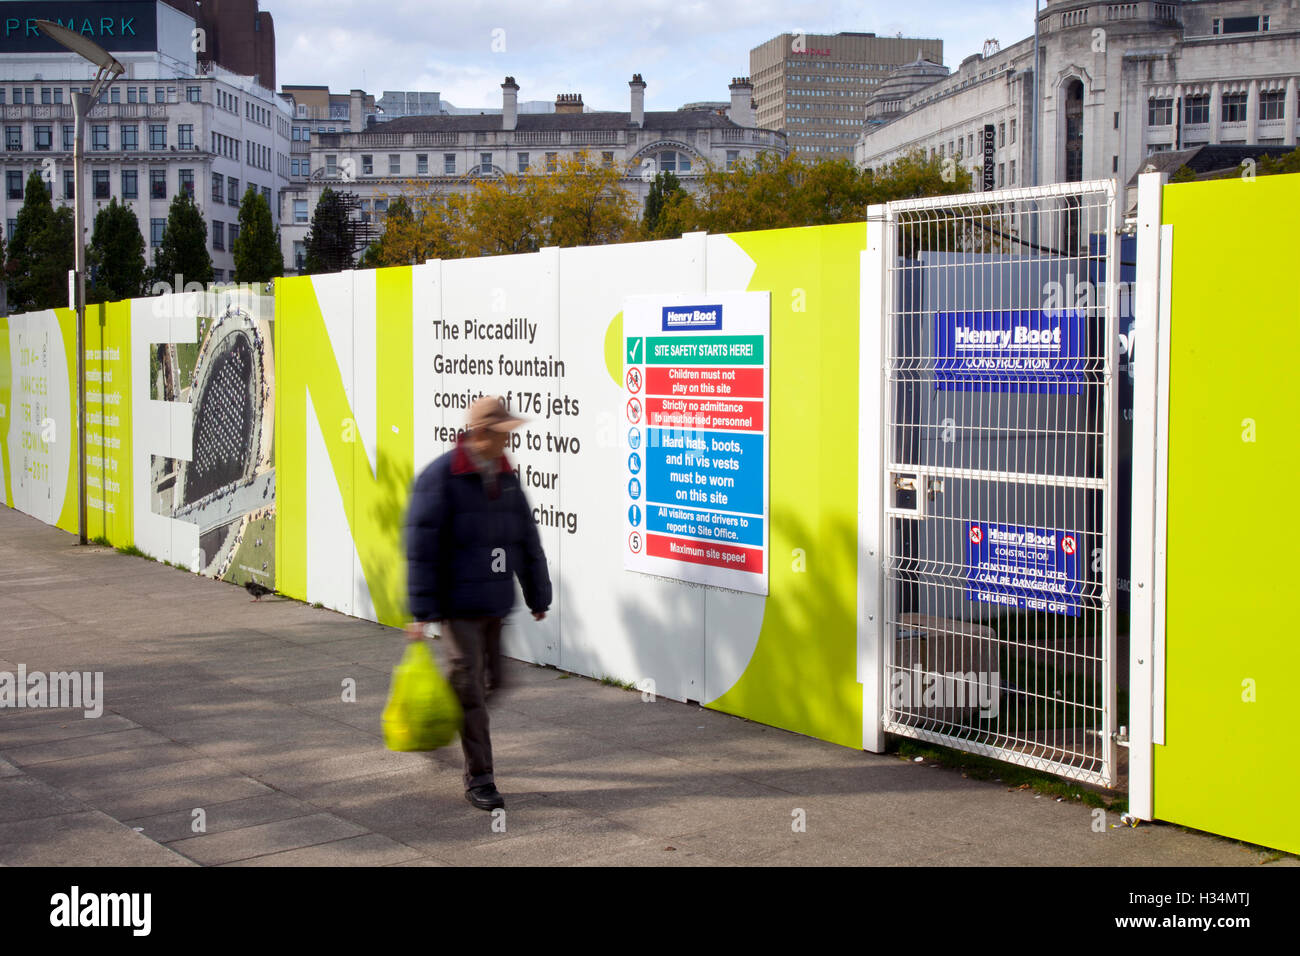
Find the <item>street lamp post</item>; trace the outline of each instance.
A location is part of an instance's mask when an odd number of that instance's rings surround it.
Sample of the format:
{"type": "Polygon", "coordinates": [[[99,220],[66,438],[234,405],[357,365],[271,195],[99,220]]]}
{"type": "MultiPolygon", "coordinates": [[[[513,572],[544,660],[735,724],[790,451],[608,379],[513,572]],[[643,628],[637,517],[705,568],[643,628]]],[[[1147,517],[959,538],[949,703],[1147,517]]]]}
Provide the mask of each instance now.
{"type": "Polygon", "coordinates": [[[76,333],[78,412],[78,532],[80,545],[88,544],[87,521],[85,363],[85,236],[83,191],[84,133],[85,118],[107,83],[124,73],[124,67],[103,48],[82,36],[56,23],[38,19],[36,26],[49,38],[86,59],[98,68],[91,93],[73,92],[72,99],[74,114],[74,223],[75,237],[74,290],[77,327],[76,333]]]}

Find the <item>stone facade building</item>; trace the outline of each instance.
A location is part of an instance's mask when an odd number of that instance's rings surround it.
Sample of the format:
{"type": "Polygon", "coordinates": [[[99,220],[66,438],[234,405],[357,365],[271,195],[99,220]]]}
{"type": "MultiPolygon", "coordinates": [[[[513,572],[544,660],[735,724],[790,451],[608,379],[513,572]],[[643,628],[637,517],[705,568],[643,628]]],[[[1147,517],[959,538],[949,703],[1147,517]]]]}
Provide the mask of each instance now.
{"type": "Polygon", "coordinates": [[[1297,80],[1300,76],[1300,9],[1290,0],[1146,0],[1124,3],[1049,0],[1039,14],[1038,54],[1041,96],[1034,93],[1035,40],[1032,35],[1006,48],[969,56],[950,76],[933,71],[930,83],[864,117],[865,127],[853,151],[857,165],[876,169],[918,148],[928,156],[952,157],[976,173],[977,189],[983,167],[981,140],[986,125],[994,127],[994,186],[1011,186],[1111,178],[1127,183],[1152,153],[1204,145],[1295,145],[1297,130],[1297,80]]]}
{"type": "Polygon", "coordinates": [[[730,85],[731,99],[724,109],[644,110],[645,82],[638,73],[631,78],[628,112],[586,111],[580,93],[558,94],[552,113],[525,113],[518,111],[518,84],[509,76],[502,85],[502,109],[496,114],[408,116],[363,129],[311,135],[309,177],[284,193],[282,238],[287,269],[301,268],[305,235],[320,194],[327,187],[357,194],[363,221],[376,224],[384,217],[390,199],[409,191],[469,192],[478,178],[520,172],[543,173],[553,170],[565,159],[585,150],[593,163],[624,170],[623,184],[641,204],[656,172],[672,171],[688,189],[710,165],[725,169],[768,150],[783,156],[790,151],[783,133],[756,127],[751,105],[752,87],[747,78],[736,78],[730,85]]]}
{"type": "MultiPolygon", "coordinates": [[[[238,234],[238,206],[250,184],[266,197],[275,219],[279,193],[289,182],[291,115],[285,102],[253,78],[232,72],[216,62],[200,60],[192,46],[196,21],[170,4],[159,1],[136,4],[135,37],[100,37],[127,71],[107,87],[87,118],[84,131],[86,240],[91,240],[96,212],[114,198],[130,207],[138,217],[150,264],[161,240],[171,201],[181,189],[190,192],[203,212],[217,282],[234,278],[233,242],[238,234]]],[[[90,92],[95,68],[75,54],[41,45],[29,50],[7,51],[0,59],[0,107],[5,135],[0,160],[5,237],[11,236],[23,200],[26,180],[34,169],[43,173],[56,205],[73,203],[74,91],[90,92]]],[[[91,2],[81,5],[90,12],[99,5],[91,2]]]]}

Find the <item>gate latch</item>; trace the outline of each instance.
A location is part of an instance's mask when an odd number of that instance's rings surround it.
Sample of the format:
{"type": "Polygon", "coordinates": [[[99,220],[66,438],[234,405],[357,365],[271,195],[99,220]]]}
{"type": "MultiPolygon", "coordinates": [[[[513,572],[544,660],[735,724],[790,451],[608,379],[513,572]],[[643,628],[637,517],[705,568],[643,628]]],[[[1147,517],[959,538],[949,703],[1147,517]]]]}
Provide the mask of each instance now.
{"type": "Polygon", "coordinates": [[[885,510],[887,514],[903,517],[918,518],[925,516],[924,502],[928,498],[933,499],[933,483],[929,481],[924,473],[917,471],[890,471],[888,483],[888,495],[885,510]],[[928,493],[922,495],[923,490],[928,493]]]}

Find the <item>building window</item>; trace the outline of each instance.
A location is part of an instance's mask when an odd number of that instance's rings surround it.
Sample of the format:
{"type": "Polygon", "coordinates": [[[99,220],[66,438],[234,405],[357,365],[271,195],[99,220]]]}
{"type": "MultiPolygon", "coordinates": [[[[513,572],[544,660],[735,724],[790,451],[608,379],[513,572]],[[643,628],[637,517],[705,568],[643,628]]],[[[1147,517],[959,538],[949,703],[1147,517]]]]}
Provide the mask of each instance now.
{"type": "Polygon", "coordinates": [[[225,177],[221,174],[213,172],[212,177],[212,184],[211,193],[212,201],[219,204],[224,202],[224,192],[225,186],[224,181],[225,177]]]}
{"type": "Polygon", "coordinates": [[[127,104],[136,104],[138,101],[137,90],[133,87],[127,87],[127,104]]]}
{"type": "Polygon", "coordinates": [[[35,127],[35,149],[39,151],[49,151],[52,147],[52,126],[46,125],[39,125],[35,127]]]}
{"type": "Polygon", "coordinates": [[[1148,127],[1154,127],[1170,126],[1173,122],[1173,98],[1163,98],[1161,99],[1149,99],[1148,104],[1148,127]]]}
{"type": "MultiPolygon", "coordinates": [[[[686,154],[673,151],[664,151],[655,157],[657,164],[656,172],[690,173],[692,164],[690,157],[686,154]]],[[[932,147],[931,151],[932,155],[934,151],[932,147]]]]}
{"type": "Polygon", "coordinates": [[[136,125],[123,125],[120,129],[121,150],[126,151],[137,151],[139,148],[138,129],[140,128],[136,125]]]}
{"type": "Polygon", "coordinates": [[[519,152],[517,155],[517,172],[522,173],[527,172],[529,168],[529,154],[526,152],[519,152]]]}
{"type": "Polygon", "coordinates": [[[239,185],[239,180],[235,177],[228,177],[227,203],[233,206],[237,206],[240,200],[239,185]]]}
{"type": "Polygon", "coordinates": [[[1285,96],[1285,90],[1272,90],[1260,92],[1259,109],[1259,120],[1279,120],[1284,118],[1285,96]]]}
{"type": "Polygon", "coordinates": [[[327,154],[325,157],[325,175],[332,177],[337,175],[337,154],[327,154]]]}
{"type": "Polygon", "coordinates": [[[726,171],[733,171],[739,161],[739,150],[726,150],[726,171]]]}
{"type": "Polygon", "coordinates": [[[194,140],[193,136],[194,128],[193,124],[178,124],[178,149],[189,150],[193,149],[194,144],[194,140]]]}
{"type": "Polygon", "coordinates": [[[1244,122],[1246,117],[1248,93],[1231,93],[1222,95],[1221,121],[1226,123],[1237,122],[1244,122]]]}
{"type": "Polygon", "coordinates": [[[167,126],[164,124],[150,124],[150,150],[162,150],[166,149],[167,143],[167,126]]]}
{"type": "Polygon", "coordinates": [[[65,125],[62,127],[63,135],[63,151],[73,151],[75,148],[75,126],[71,125],[65,125]]]}
{"type": "Polygon", "coordinates": [[[362,154],[362,174],[369,175],[373,174],[373,154],[362,154]]]}
{"type": "Polygon", "coordinates": [[[150,169],[150,193],[151,199],[167,199],[166,169],[150,169]]]}
{"type": "Polygon", "coordinates": [[[605,168],[613,168],[614,164],[614,153],[611,151],[602,151],[602,166],[605,168]]]}
{"type": "Polygon", "coordinates": [[[480,153],[480,167],[483,172],[486,172],[490,170],[493,164],[492,159],[492,154],[489,152],[480,153]]]}
{"type": "Polygon", "coordinates": [[[94,125],[92,128],[92,150],[102,150],[107,151],[109,148],[109,127],[106,125],[94,125]]]}
{"type": "Polygon", "coordinates": [[[195,193],[195,186],[194,171],[191,169],[181,169],[179,172],[179,186],[181,191],[193,198],[195,193]]]}
{"type": "Polygon", "coordinates": [[[294,266],[295,270],[301,272],[305,267],[305,242],[301,241],[294,241],[293,246],[293,252],[294,266]]]}
{"type": "Polygon", "coordinates": [[[388,154],[388,170],[389,174],[399,174],[401,170],[400,165],[400,154],[388,154]]]}
{"type": "Polygon", "coordinates": [[[186,86],[186,96],[187,102],[194,103],[200,103],[200,86],[186,86]]]}
{"type": "Polygon", "coordinates": [[[262,187],[261,192],[263,197],[266,202],[269,210],[271,208],[272,192],[271,187],[262,187]]]}
{"type": "Polygon", "coordinates": [[[66,201],[75,199],[75,171],[70,169],[63,172],[63,197],[66,201]]]}
{"type": "Polygon", "coordinates": [[[155,88],[155,98],[154,102],[157,104],[162,104],[166,103],[166,95],[164,87],[155,88]]]}
{"type": "Polygon", "coordinates": [[[428,154],[417,154],[417,174],[428,174],[429,168],[428,154]]]}
{"type": "Polygon", "coordinates": [[[374,207],[376,218],[386,215],[389,207],[389,199],[375,199],[374,203],[374,207]]]}
{"type": "Polygon", "coordinates": [[[1006,146],[1006,140],[1005,136],[1006,130],[1006,124],[1004,122],[998,124],[998,135],[997,146],[1000,148],[1006,146]]]}
{"type": "Polygon", "coordinates": [[[41,105],[51,105],[52,101],[52,93],[51,88],[41,88],[41,105]]]}
{"type": "MultiPolygon", "coordinates": [[[[24,197],[24,188],[21,170],[8,170],[6,173],[6,186],[8,199],[13,200],[22,200],[24,197]]],[[[12,228],[9,232],[10,238],[12,235],[12,228]]]]}
{"type": "Polygon", "coordinates": [[[212,227],[212,248],[215,250],[225,250],[224,225],[221,221],[213,220],[212,227]]]}
{"type": "Polygon", "coordinates": [[[166,223],[166,218],[151,218],[150,224],[151,226],[151,246],[158,247],[162,245],[164,231],[166,223]]]}
{"type": "Polygon", "coordinates": [[[554,152],[547,152],[545,155],[545,168],[548,173],[556,171],[558,164],[558,153],[554,152]]]}
{"type": "Polygon", "coordinates": [[[1016,161],[1012,159],[1009,163],[1009,167],[1008,171],[1009,175],[1009,185],[1016,185],[1016,161]]]}
{"type": "Polygon", "coordinates": [[[138,199],[138,175],[136,170],[132,169],[124,169],[121,174],[122,196],[123,199],[138,199]]]}
{"type": "Polygon", "coordinates": [[[293,203],[294,215],[294,219],[295,223],[308,223],[308,218],[307,201],[302,199],[295,199],[293,203]]]}
{"type": "Polygon", "coordinates": [[[230,223],[228,237],[231,250],[234,250],[239,233],[239,228],[237,223],[230,223]]]}
{"type": "Polygon", "coordinates": [[[109,179],[110,173],[108,169],[101,170],[96,170],[92,171],[93,198],[97,200],[110,198],[110,186],[109,179]]]}
{"type": "Polygon", "coordinates": [[[1189,125],[1202,124],[1209,124],[1209,114],[1210,98],[1207,93],[1187,97],[1184,102],[1184,122],[1189,125]]]}
{"type": "Polygon", "coordinates": [[[6,149],[12,151],[20,151],[22,148],[22,127],[18,126],[6,126],[5,131],[6,149]]]}
{"type": "Polygon", "coordinates": [[[1017,121],[1014,119],[1010,119],[1010,141],[1013,145],[1016,141],[1016,133],[1017,121]]]}
{"type": "Polygon", "coordinates": [[[1005,185],[1005,163],[999,163],[997,167],[997,186],[1000,188],[1005,185]]]}
{"type": "Polygon", "coordinates": [[[456,172],[456,158],[454,153],[445,153],[443,158],[444,164],[444,174],[451,175],[456,172]]]}

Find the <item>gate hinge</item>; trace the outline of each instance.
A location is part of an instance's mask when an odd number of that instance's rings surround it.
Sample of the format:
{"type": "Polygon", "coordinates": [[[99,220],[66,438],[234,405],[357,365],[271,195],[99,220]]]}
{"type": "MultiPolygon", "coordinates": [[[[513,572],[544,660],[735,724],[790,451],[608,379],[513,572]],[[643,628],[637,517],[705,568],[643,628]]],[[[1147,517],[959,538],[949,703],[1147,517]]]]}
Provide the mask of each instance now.
{"type": "Polygon", "coordinates": [[[1128,729],[1126,725],[1121,725],[1118,732],[1112,734],[1112,737],[1118,745],[1126,748],[1130,746],[1130,741],[1127,731],[1128,729]]]}

